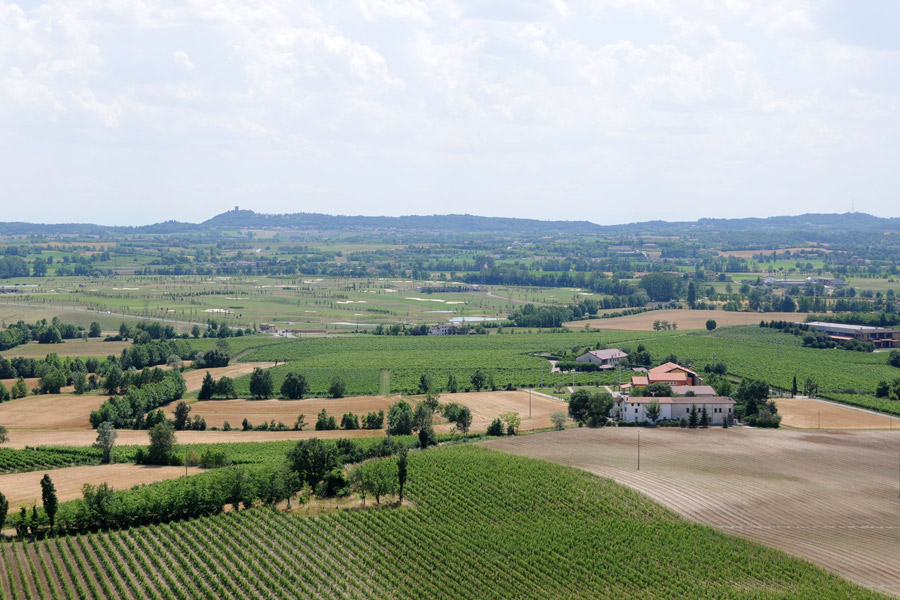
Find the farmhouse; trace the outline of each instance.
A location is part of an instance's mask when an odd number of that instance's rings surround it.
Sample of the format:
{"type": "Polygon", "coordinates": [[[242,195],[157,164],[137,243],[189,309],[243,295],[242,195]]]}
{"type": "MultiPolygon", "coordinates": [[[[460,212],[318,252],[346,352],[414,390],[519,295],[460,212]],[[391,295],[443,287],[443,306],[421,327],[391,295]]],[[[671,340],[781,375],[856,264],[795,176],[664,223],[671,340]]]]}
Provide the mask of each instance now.
{"type": "Polygon", "coordinates": [[[651,401],[657,401],[660,405],[660,415],[658,420],[689,418],[692,406],[695,406],[699,414],[705,406],[711,425],[721,425],[726,417],[731,425],[733,418],[733,409],[735,402],[731,397],[685,397],[648,397],[628,398],[622,403],[620,416],[622,420],[629,421],[647,420],[646,407],[651,401]]]}
{"type": "Polygon", "coordinates": [[[853,339],[873,343],[876,348],[900,348],[900,331],[891,328],[819,322],[811,322],[807,324],[810,328],[827,333],[833,339],[837,341],[847,341],[853,339]]]}
{"type": "Polygon", "coordinates": [[[576,358],[576,362],[581,363],[591,363],[599,365],[602,368],[610,369],[617,365],[620,359],[627,357],[627,353],[623,352],[618,349],[606,349],[602,350],[595,350],[589,351],[576,358]]]}
{"type": "Polygon", "coordinates": [[[668,362],[649,370],[646,376],[633,376],[630,388],[642,388],[654,383],[666,383],[673,387],[696,386],[702,385],[702,380],[694,371],[671,362],[668,362]]]}
{"type": "Polygon", "coordinates": [[[451,335],[451,327],[448,325],[442,325],[444,324],[430,327],[428,331],[428,335],[434,336],[441,335],[451,335]]]}

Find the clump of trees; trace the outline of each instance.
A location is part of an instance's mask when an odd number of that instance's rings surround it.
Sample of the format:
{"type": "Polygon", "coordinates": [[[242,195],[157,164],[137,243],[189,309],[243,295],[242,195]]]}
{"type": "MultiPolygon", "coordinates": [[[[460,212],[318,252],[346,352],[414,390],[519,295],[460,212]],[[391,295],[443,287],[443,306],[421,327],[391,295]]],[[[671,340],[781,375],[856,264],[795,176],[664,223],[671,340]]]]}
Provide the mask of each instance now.
{"type": "Polygon", "coordinates": [[[769,400],[769,384],[764,381],[745,378],[741,382],[734,394],[735,404],[734,411],[735,417],[752,426],[770,428],[776,428],[780,426],[781,416],[777,414],[777,406],[774,400],[769,400]]]}
{"type": "Polygon", "coordinates": [[[213,378],[208,370],[202,381],[200,389],[197,396],[198,400],[209,400],[214,398],[231,399],[237,397],[233,379],[223,375],[218,381],[213,378]]]}
{"type": "Polygon", "coordinates": [[[93,427],[97,428],[102,422],[110,422],[116,428],[147,429],[166,419],[159,407],[170,402],[181,399],[186,391],[185,379],[179,371],[169,371],[164,373],[160,381],[146,384],[140,387],[131,386],[123,396],[114,396],[102,404],[99,409],[91,412],[90,421],[93,427]]]}
{"type": "Polygon", "coordinates": [[[604,391],[591,391],[580,389],[570,395],[568,413],[577,423],[591,427],[605,426],[614,403],[612,395],[604,391]]]}

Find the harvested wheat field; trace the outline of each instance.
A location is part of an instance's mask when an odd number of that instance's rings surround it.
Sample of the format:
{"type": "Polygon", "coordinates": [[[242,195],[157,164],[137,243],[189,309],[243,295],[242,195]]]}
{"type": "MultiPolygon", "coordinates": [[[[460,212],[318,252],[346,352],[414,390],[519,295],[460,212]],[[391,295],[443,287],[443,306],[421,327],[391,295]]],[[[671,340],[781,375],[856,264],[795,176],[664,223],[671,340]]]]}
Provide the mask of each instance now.
{"type": "MultiPolygon", "coordinates": [[[[191,404],[191,417],[198,415],[205,419],[208,427],[222,427],[226,420],[231,426],[240,428],[242,422],[245,417],[254,425],[273,420],[282,422],[289,426],[293,426],[299,414],[304,414],[307,428],[312,428],[315,424],[317,414],[324,408],[330,416],[334,416],[339,423],[342,414],[351,413],[363,416],[372,411],[384,410],[386,414],[391,404],[400,397],[389,398],[378,396],[335,398],[311,398],[299,400],[245,400],[241,399],[231,400],[196,401],[191,404]]],[[[166,410],[170,415],[174,413],[174,404],[166,410]]]]}
{"type": "Polygon", "coordinates": [[[900,430],[900,419],[895,423],[890,416],[815,399],[801,398],[777,398],[778,413],[782,416],[782,425],[793,428],[808,429],[892,429],[896,427],[900,430]]]}
{"type": "Polygon", "coordinates": [[[805,318],[805,314],[776,312],[764,313],[738,312],[715,310],[655,310],[633,315],[611,318],[576,321],[565,323],[566,327],[577,330],[583,330],[586,324],[590,324],[591,329],[623,330],[628,331],[653,331],[653,323],[658,320],[665,320],[671,323],[677,323],[678,330],[688,330],[705,329],[706,321],[710,319],[715,320],[718,327],[757,324],[763,319],[768,320],[777,320],[793,322],[802,322],[805,318]]]}
{"type": "Polygon", "coordinates": [[[256,366],[265,370],[274,366],[275,362],[249,362],[245,363],[235,363],[225,367],[220,367],[205,369],[201,369],[185,372],[184,375],[188,393],[199,391],[201,387],[203,379],[208,371],[211,376],[217,380],[223,376],[227,376],[233,379],[245,375],[250,374],[256,366]]]}
{"type": "MultiPolygon", "coordinates": [[[[376,437],[385,435],[385,430],[351,430],[315,431],[311,424],[302,431],[184,431],[176,431],[176,442],[180,444],[192,444],[296,440],[315,437],[327,439],[358,437],[376,437]]],[[[97,433],[92,429],[74,430],[9,430],[9,441],[1,447],[19,449],[27,446],[58,445],[73,446],[90,446],[96,441],[97,433]]],[[[149,439],[147,430],[135,430],[119,429],[116,445],[149,445],[149,439]]]]}
{"type": "Polygon", "coordinates": [[[45,395],[29,396],[0,404],[0,423],[10,429],[10,435],[12,439],[14,429],[91,429],[89,417],[91,411],[98,409],[107,398],[107,396],[62,394],[60,395],[45,395]]]}
{"type": "MultiPolygon", "coordinates": [[[[501,414],[509,412],[518,412],[521,418],[521,430],[551,428],[550,414],[558,411],[567,412],[567,403],[532,394],[531,401],[531,417],[529,417],[529,391],[525,391],[508,391],[442,394],[439,401],[443,404],[454,402],[471,410],[473,420],[470,428],[470,432],[484,432],[493,420],[501,414]]],[[[442,433],[453,431],[453,426],[436,417],[435,431],[442,433]]]]}
{"type": "MultiPolygon", "coordinates": [[[[28,388],[29,394],[30,394],[32,389],[39,384],[40,378],[25,378],[24,380],[28,388]]],[[[18,380],[16,377],[11,379],[4,379],[0,380],[0,382],[8,389],[6,390],[11,390],[13,386],[18,380]]]]}
{"type": "MultiPolygon", "coordinates": [[[[11,511],[22,505],[34,505],[41,506],[42,501],[40,481],[45,473],[49,474],[56,489],[58,500],[62,502],[82,498],[82,485],[86,483],[95,485],[105,482],[115,489],[127,489],[135,485],[155,482],[185,475],[185,467],[144,466],[129,464],[113,464],[108,465],[82,466],[31,472],[0,475],[0,487],[8,499],[11,511]]],[[[187,469],[189,474],[199,473],[203,470],[195,467],[187,469]]]]}
{"type": "Polygon", "coordinates": [[[0,355],[5,358],[19,357],[34,358],[43,358],[52,352],[61,357],[105,357],[109,355],[120,355],[123,349],[132,346],[131,342],[119,341],[106,342],[95,338],[87,341],[80,339],[65,340],[57,344],[41,344],[37,342],[31,342],[3,351],[0,355]]]}
{"type": "Polygon", "coordinates": [[[572,465],[626,484],[692,520],[771,545],[817,563],[834,572],[873,589],[900,596],[900,502],[897,490],[900,431],[810,432],[791,430],[718,429],[700,430],[612,428],[592,429],[585,428],[495,440],[484,443],[491,448],[572,465]],[[637,465],[640,432],[640,471],[637,465]]]}

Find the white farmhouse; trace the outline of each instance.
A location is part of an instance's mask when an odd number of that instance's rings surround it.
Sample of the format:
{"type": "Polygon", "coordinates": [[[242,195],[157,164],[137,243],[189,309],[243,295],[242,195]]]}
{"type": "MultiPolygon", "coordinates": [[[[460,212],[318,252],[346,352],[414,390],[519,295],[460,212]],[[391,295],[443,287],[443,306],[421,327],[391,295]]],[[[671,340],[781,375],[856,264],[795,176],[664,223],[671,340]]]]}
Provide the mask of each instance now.
{"type": "Polygon", "coordinates": [[[623,352],[618,349],[604,349],[602,350],[592,350],[576,358],[576,362],[581,363],[591,363],[599,365],[601,367],[611,368],[617,366],[620,360],[627,357],[627,353],[623,352]]]}
{"type": "Polygon", "coordinates": [[[627,397],[621,405],[621,419],[627,421],[647,420],[646,405],[655,400],[660,404],[660,417],[656,420],[689,418],[692,405],[697,407],[698,415],[705,406],[711,425],[721,425],[726,417],[731,425],[733,421],[733,409],[735,402],[731,397],[683,396],[681,397],[627,397]]]}

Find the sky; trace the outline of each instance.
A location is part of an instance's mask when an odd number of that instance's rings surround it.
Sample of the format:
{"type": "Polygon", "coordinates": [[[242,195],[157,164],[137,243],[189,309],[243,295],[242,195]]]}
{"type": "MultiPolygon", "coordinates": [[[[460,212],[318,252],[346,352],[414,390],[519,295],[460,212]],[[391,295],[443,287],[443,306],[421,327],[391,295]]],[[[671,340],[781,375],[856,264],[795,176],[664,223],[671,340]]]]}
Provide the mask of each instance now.
{"type": "Polygon", "coordinates": [[[658,219],[671,220],[857,211],[900,217],[900,2],[885,0],[369,0],[258,2],[254,0],[59,0],[12,3],[0,0],[0,221],[65,222],[135,225],[171,220],[198,222],[237,206],[259,212],[388,215],[453,213],[619,223],[658,219]]]}

